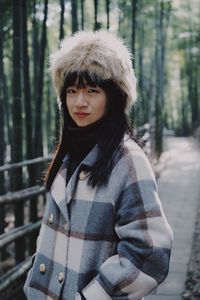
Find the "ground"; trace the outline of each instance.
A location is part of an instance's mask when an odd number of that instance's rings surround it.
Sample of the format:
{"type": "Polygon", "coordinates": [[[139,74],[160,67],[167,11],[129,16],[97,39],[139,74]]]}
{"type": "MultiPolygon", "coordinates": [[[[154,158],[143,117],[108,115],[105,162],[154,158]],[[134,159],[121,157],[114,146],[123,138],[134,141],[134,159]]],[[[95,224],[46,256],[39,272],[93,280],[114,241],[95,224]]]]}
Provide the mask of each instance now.
{"type": "Polygon", "coordinates": [[[161,170],[158,180],[158,188],[160,197],[163,207],[165,213],[174,233],[174,238],[168,278],[158,288],[155,294],[145,297],[145,300],[182,300],[180,299],[195,300],[200,299],[200,276],[200,232],[199,228],[200,216],[200,186],[199,182],[200,178],[200,147],[194,138],[176,137],[166,137],[164,151],[161,157],[159,169],[161,170]]]}
{"type": "Polygon", "coordinates": [[[189,300],[196,300],[200,299],[200,206],[199,204],[198,211],[195,226],[192,248],[191,256],[188,268],[188,270],[185,285],[185,290],[183,294],[183,298],[189,300]]]}

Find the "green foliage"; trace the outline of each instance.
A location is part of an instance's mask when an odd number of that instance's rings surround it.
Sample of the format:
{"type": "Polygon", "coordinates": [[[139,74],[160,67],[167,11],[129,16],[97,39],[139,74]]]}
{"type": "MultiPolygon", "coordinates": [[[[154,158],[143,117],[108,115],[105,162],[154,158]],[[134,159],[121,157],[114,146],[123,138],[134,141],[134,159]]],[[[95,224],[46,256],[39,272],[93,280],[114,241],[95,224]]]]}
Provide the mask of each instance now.
{"type": "MultiPolygon", "coordinates": [[[[179,134],[189,134],[198,126],[200,117],[200,88],[200,50],[200,18],[200,2],[195,0],[137,0],[137,5],[135,29],[134,62],[135,70],[138,81],[138,101],[132,114],[134,126],[139,126],[154,119],[156,115],[156,96],[160,87],[157,67],[158,63],[158,55],[163,54],[163,64],[160,68],[160,74],[163,78],[163,87],[160,93],[161,119],[163,127],[176,130],[179,134]],[[162,30],[156,25],[162,20],[162,30]],[[162,5],[163,9],[161,20],[159,18],[162,5]]],[[[47,26],[47,46],[45,57],[45,66],[43,96],[42,118],[44,126],[43,131],[45,142],[43,146],[46,152],[53,150],[55,130],[57,120],[55,95],[48,72],[49,62],[49,53],[58,47],[59,43],[60,17],[60,0],[49,0],[47,26]]],[[[12,91],[13,87],[12,76],[13,26],[12,22],[13,0],[2,0],[3,12],[3,18],[1,22],[3,26],[3,42],[0,46],[3,47],[3,60],[7,89],[7,97],[6,101],[8,110],[5,114],[9,115],[12,107],[12,91]]],[[[36,39],[40,40],[42,29],[44,1],[28,0],[27,24],[28,36],[28,51],[30,67],[31,97],[33,113],[38,110],[35,105],[34,82],[35,71],[34,57],[38,50],[34,47],[33,38],[34,30],[37,30],[36,39]]],[[[125,39],[130,49],[132,49],[133,0],[110,0],[110,10],[109,14],[110,30],[117,32],[125,39]]],[[[84,0],[84,29],[93,31],[94,25],[94,0],[84,0]]],[[[107,28],[106,1],[98,1],[97,21],[101,28],[107,28]]],[[[65,36],[71,35],[71,1],[65,1],[64,30],[65,36]]],[[[82,18],[81,1],[77,0],[78,27],[80,31],[82,18]]],[[[7,121],[5,117],[6,140],[9,144],[9,124],[12,118],[7,121]]],[[[21,116],[24,118],[24,107],[21,116]]]]}

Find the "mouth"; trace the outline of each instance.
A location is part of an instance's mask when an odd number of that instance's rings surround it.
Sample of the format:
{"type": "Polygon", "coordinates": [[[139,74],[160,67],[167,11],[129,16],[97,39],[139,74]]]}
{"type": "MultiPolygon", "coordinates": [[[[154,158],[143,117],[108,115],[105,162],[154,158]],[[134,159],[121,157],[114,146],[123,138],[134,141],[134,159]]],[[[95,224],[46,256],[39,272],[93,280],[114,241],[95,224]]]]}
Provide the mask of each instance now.
{"type": "Polygon", "coordinates": [[[76,117],[80,118],[84,118],[88,116],[89,114],[90,113],[78,112],[73,113],[77,116],[76,117]]]}

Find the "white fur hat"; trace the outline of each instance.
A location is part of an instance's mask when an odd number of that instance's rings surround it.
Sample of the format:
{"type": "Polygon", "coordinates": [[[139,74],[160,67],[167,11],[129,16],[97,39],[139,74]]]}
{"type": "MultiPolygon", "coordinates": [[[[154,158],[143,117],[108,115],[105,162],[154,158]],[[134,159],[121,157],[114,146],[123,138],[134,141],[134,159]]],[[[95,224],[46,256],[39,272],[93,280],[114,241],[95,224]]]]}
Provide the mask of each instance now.
{"type": "Polygon", "coordinates": [[[118,84],[118,85],[127,95],[126,107],[127,111],[131,105],[136,101],[136,78],[132,67],[131,54],[121,38],[118,37],[114,34],[106,30],[93,31],[81,31],[76,33],[71,37],[64,39],[61,43],[60,49],[52,54],[50,57],[50,71],[52,75],[53,81],[59,101],[60,101],[60,95],[66,75],[75,71],[89,71],[89,73],[96,74],[103,79],[111,79],[118,84]]]}

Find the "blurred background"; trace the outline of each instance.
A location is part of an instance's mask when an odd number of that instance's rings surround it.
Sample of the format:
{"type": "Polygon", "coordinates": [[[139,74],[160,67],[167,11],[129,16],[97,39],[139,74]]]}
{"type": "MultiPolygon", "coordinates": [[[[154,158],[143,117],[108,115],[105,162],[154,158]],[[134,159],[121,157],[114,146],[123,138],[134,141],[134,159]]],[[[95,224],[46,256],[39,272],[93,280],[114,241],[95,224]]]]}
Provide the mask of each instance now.
{"type": "Polygon", "coordinates": [[[59,138],[59,113],[56,102],[56,98],[48,71],[49,65],[49,54],[59,47],[60,40],[79,30],[96,30],[103,28],[119,34],[126,42],[133,54],[133,64],[137,79],[138,100],[130,115],[134,127],[152,161],[158,161],[162,153],[164,136],[194,136],[200,140],[200,0],[59,0],[0,0],[0,196],[0,295],[0,299],[18,299],[16,295],[25,274],[31,263],[31,256],[35,250],[35,243],[40,225],[40,220],[45,202],[45,190],[42,184],[42,176],[56,144],[59,138]]]}

